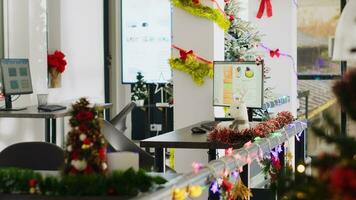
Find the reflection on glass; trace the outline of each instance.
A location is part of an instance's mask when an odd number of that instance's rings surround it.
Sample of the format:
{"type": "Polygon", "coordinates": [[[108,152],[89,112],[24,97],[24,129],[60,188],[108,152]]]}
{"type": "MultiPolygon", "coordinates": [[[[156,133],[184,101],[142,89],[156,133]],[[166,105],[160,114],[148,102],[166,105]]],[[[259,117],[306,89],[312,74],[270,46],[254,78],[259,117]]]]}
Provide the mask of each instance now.
{"type": "Polygon", "coordinates": [[[331,53],[329,49],[333,36],[334,38],[337,23],[340,16],[340,0],[299,0],[298,3],[298,70],[299,74],[340,74],[340,63],[331,61],[331,53]]]}

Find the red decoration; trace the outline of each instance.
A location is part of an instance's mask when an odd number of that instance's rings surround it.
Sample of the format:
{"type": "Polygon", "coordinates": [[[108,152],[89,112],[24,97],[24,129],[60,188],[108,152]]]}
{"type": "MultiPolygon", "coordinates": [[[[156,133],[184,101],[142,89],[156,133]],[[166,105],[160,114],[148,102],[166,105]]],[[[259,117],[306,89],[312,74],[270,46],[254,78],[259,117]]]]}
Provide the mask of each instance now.
{"type": "Polygon", "coordinates": [[[86,138],[83,142],[83,144],[88,145],[92,144],[91,143],[91,140],[88,138],[86,138]]]}
{"type": "Polygon", "coordinates": [[[271,57],[273,58],[275,55],[278,59],[280,56],[280,52],[279,51],[281,50],[277,49],[275,50],[270,50],[269,52],[271,57]]]}
{"type": "Polygon", "coordinates": [[[241,131],[230,129],[231,128],[215,129],[209,133],[208,138],[209,141],[219,142],[220,143],[233,145],[240,144],[242,145],[252,140],[257,137],[263,138],[276,131],[293,122],[294,118],[290,112],[286,111],[287,112],[282,112],[278,113],[276,118],[265,121],[258,124],[253,128],[246,129],[241,131]]]}
{"type": "Polygon", "coordinates": [[[79,159],[79,152],[77,151],[73,151],[73,153],[71,155],[72,160],[76,160],[79,159]]]}
{"type": "Polygon", "coordinates": [[[194,54],[192,50],[188,51],[180,50],[180,59],[184,60],[182,61],[186,61],[186,60],[188,56],[189,55],[193,55],[194,57],[194,54]]]}
{"type": "Polygon", "coordinates": [[[91,165],[87,165],[87,166],[84,171],[84,174],[91,174],[93,171],[93,169],[91,165]]]}
{"type": "Polygon", "coordinates": [[[28,186],[31,188],[33,188],[37,186],[37,182],[38,183],[36,179],[30,179],[28,182],[28,186]]]}
{"type": "Polygon", "coordinates": [[[235,16],[234,15],[230,15],[229,18],[230,21],[234,21],[235,20],[235,16]]]}
{"type": "Polygon", "coordinates": [[[221,185],[221,186],[226,192],[230,192],[232,189],[234,185],[230,182],[228,180],[224,179],[221,185]]]}
{"type": "Polygon", "coordinates": [[[195,4],[200,4],[200,0],[193,0],[191,1],[195,4]]]}
{"type": "Polygon", "coordinates": [[[81,122],[86,121],[90,121],[94,119],[94,114],[92,112],[88,111],[83,111],[79,112],[76,116],[76,120],[80,121],[81,122]]]}
{"type": "Polygon", "coordinates": [[[337,166],[332,169],[332,170],[330,174],[330,181],[329,186],[330,190],[334,192],[337,196],[344,196],[344,199],[354,199],[355,195],[356,187],[356,171],[354,168],[345,166],[337,166]]]}
{"type": "Polygon", "coordinates": [[[256,17],[260,19],[260,17],[261,19],[265,10],[266,10],[268,18],[269,17],[273,16],[272,15],[272,7],[271,0],[261,0],[261,1],[258,12],[256,17]]]}
{"type": "Polygon", "coordinates": [[[65,70],[66,64],[67,66],[67,61],[66,61],[64,53],[58,50],[56,50],[53,54],[49,54],[47,58],[48,63],[48,67],[56,69],[58,72],[63,73],[65,70]]]}
{"type": "Polygon", "coordinates": [[[175,45],[172,45],[172,48],[177,49],[180,53],[180,58],[184,61],[185,61],[188,55],[191,54],[193,56],[197,59],[203,62],[208,64],[212,64],[214,62],[205,59],[201,57],[196,55],[192,50],[185,50],[175,45]]]}
{"type": "Polygon", "coordinates": [[[79,127],[78,127],[81,132],[87,132],[88,131],[88,127],[84,124],[80,124],[79,127]]]}
{"type": "Polygon", "coordinates": [[[102,160],[105,160],[106,156],[106,148],[100,148],[98,151],[99,158],[102,160]]]}

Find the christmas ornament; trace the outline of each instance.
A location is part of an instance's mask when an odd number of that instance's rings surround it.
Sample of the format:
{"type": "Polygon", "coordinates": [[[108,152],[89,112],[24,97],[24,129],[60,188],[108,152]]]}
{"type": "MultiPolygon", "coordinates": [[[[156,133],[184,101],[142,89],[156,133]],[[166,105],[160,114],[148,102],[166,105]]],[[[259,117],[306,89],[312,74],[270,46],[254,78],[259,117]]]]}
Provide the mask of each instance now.
{"type": "Polygon", "coordinates": [[[82,98],[73,105],[71,114],[72,116],[69,121],[72,129],[68,134],[67,141],[67,147],[65,153],[65,159],[64,174],[70,174],[74,175],[81,174],[89,174],[94,173],[105,174],[107,170],[106,157],[106,143],[103,134],[101,133],[102,127],[101,129],[102,111],[97,107],[90,107],[89,100],[82,98]],[[88,128],[84,129],[79,127],[84,125],[88,128]]]}
{"type": "Polygon", "coordinates": [[[252,198],[252,193],[250,189],[244,185],[240,177],[238,177],[235,185],[233,189],[232,194],[233,199],[246,200],[248,200],[251,196],[252,198]]]}
{"type": "Polygon", "coordinates": [[[193,186],[189,186],[188,189],[188,193],[191,198],[197,198],[201,196],[203,190],[201,186],[197,185],[193,186]]]}
{"type": "Polygon", "coordinates": [[[267,17],[272,17],[272,7],[271,0],[261,0],[257,15],[256,17],[260,19],[262,18],[264,12],[266,11],[267,15],[267,17]]]}
{"type": "Polygon", "coordinates": [[[182,71],[190,75],[191,75],[193,80],[196,84],[201,85],[205,82],[205,78],[207,77],[212,78],[213,76],[213,67],[212,62],[198,56],[193,53],[193,51],[187,51],[178,47],[174,45],[172,45],[172,47],[180,51],[180,58],[173,58],[169,59],[169,63],[172,69],[176,69],[177,70],[182,71]]]}
{"type": "MultiPolygon", "coordinates": [[[[218,7],[218,9],[214,9],[210,7],[202,5],[200,1],[184,0],[171,0],[172,4],[172,5],[185,11],[193,15],[198,17],[202,17],[210,20],[214,22],[225,31],[227,30],[230,25],[230,22],[225,15],[225,14],[222,10],[221,12],[220,6],[216,6],[218,7]]],[[[214,3],[218,5],[215,0],[214,3]]]]}

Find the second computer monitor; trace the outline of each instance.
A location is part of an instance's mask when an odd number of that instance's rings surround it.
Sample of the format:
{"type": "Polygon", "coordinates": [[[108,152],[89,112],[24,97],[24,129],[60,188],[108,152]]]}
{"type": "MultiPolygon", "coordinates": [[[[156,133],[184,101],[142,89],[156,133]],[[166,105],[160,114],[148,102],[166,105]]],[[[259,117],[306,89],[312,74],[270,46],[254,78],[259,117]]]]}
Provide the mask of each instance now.
{"type": "Polygon", "coordinates": [[[263,82],[263,64],[258,65],[254,62],[235,62],[219,61],[215,61],[214,64],[214,106],[230,106],[235,99],[243,99],[245,103],[248,108],[262,108],[263,104],[263,93],[264,89],[263,82]]]}

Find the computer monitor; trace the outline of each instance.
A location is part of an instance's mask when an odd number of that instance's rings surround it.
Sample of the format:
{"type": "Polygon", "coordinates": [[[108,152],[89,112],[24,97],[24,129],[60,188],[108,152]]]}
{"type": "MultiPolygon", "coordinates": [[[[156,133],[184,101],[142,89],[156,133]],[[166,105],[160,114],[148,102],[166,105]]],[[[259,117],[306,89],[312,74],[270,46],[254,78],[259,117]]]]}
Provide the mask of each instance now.
{"type": "Polygon", "coordinates": [[[12,108],[11,94],[12,95],[29,94],[33,93],[30,70],[29,65],[29,59],[0,59],[1,80],[2,92],[4,93],[6,100],[6,110],[22,110],[23,108],[16,109],[12,108]]]}
{"type": "Polygon", "coordinates": [[[235,99],[241,99],[242,96],[245,104],[246,104],[247,108],[254,109],[263,108],[263,93],[264,89],[263,82],[263,64],[257,65],[256,62],[238,62],[218,61],[214,61],[214,96],[213,98],[214,106],[220,106],[229,107],[235,99]]]}

